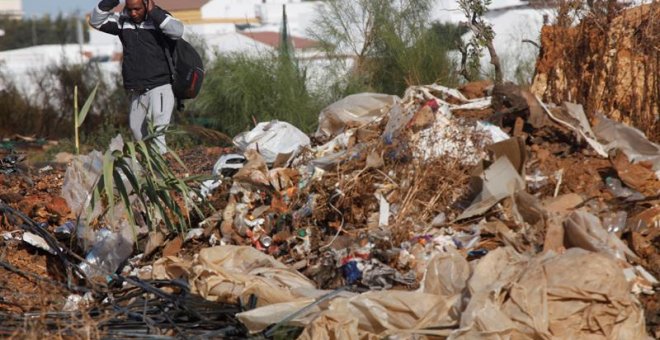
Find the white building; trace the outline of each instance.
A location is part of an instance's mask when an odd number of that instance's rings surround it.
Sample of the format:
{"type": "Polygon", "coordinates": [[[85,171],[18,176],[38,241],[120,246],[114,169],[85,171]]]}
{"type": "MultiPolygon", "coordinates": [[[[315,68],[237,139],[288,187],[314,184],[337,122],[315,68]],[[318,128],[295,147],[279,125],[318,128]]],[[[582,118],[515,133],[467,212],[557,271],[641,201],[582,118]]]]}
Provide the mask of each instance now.
{"type": "MultiPolygon", "coordinates": [[[[104,55],[110,55],[113,51],[106,46],[68,44],[66,45],[42,45],[0,52],[0,70],[7,76],[11,77],[15,85],[29,98],[35,99],[37,95],[37,81],[43,76],[43,72],[49,67],[53,65],[59,65],[63,63],[76,64],[89,62],[93,56],[104,55]]],[[[119,71],[119,62],[114,62],[98,64],[108,78],[105,80],[111,80],[113,76],[119,71]]],[[[0,90],[2,89],[1,83],[0,90]]]]}
{"type": "Polygon", "coordinates": [[[21,18],[23,14],[22,0],[0,0],[0,15],[7,15],[17,19],[21,18]]]}

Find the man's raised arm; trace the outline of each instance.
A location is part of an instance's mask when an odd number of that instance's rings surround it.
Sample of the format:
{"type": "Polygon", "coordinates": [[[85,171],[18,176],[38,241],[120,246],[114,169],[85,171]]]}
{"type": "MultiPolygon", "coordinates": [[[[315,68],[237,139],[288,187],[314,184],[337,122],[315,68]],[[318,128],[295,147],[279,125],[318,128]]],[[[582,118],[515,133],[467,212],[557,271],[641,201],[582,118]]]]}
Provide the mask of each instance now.
{"type": "Polygon", "coordinates": [[[113,12],[112,9],[114,8],[119,4],[119,0],[101,0],[97,7],[93,9],[89,22],[91,26],[103,32],[115,35],[119,34],[120,30],[118,20],[119,22],[119,14],[113,12]]]}
{"type": "Polygon", "coordinates": [[[166,11],[155,5],[154,0],[147,0],[147,8],[149,15],[154,22],[160,29],[165,35],[171,39],[176,40],[182,38],[184,31],[184,27],[183,23],[171,15],[166,11]]]}

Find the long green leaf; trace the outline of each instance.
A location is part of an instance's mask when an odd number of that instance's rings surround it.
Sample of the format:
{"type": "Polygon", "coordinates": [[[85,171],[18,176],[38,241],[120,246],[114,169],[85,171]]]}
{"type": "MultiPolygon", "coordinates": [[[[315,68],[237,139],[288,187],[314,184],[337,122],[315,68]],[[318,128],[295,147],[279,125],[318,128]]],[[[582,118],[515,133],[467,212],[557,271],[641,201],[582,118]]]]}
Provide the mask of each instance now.
{"type": "Polygon", "coordinates": [[[80,127],[83,123],[90,109],[97,92],[99,85],[97,84],[89,96],[78,114],[78,120],[77,122],[78,126],[76,127],[80,127]]]}
{"type": "Polygon", "coordinates": [[[117,170],[113,174],[114,180],[116,184],[117,190],[118,191],[126,209],[129,218],[129,222],[134,232],[135,237],[136,223],[135,218],[133,212],[130,200],[128,191],[122,180],[121,175],[117,170]]]}
{"type": "Polygon", "coordinates": [[[135,144],[132,142],[127,142],[125,145],[125,149],[126,149],[130,157],[132,162],[131,167],[131,169],[135,169],[135,167],[139,164],[137,160],[137,153],[135,148],[135,144]]]}
{"type": "Polygon", "coordinates": [[[133,188],[133,191],[128,195],[133,194],[138,194],[139,196],[140,188],[140,184],[136,176],[132,171],[130,167],[124,162],[117,162],[116,167],[120,169],[125,177],[127,178],[133,188]]]}
{"type": "Polygon", "coordinates": [[[133,187],[133,192],[128,194],[133,194],[139,199],[143,206],[145,210],[146,221],[147,225],[151,225],[151,219],[150,214],[148,210],[149,206],[145,197],[142,193],[142,187],[140,182],[137,176],[133,173],[131,169],[125,162],[120,162],[118,166],[126,177],[130,183],[133,187]]]}
{"type": "Polygon", "coordinates": [[[138,148],[137,148],[139,153],[143,158],[143,165],[147,165],[145,170],[149,172],[149,173],[153,173],[154,171],[153,172],[152,162],[150,154],[149,149],[145,143],[144,141],[138,141],[137,144],[138,148]]]}
{"type": "Polygon", "coordinates": [[[104,190],[107,196],[108,204],[109,211],[111,215],[111,219],[113,219],[114,195],[113,175],[114,167],[114,158],[109,150],[104,154],[103,168],[104,190]]]}
{"type": "Polygon", "coordinates": [[[158,193],[161,199],[166,205],[169,209],[172,214],[178,219],[179,228],[171,227],[175,230],[182,232],[185,228],[186,224],[184,219],[183,214],[180,208],[176,202],[169,194],[167,191],[159,191],[158,193]]]}
{"type": "Polygon", "coordinates": [[[145,186],[145,193],[148,197],[152,206],[155,206],[161,213],[163,219],[166,225],[170,230],[175,230],[167,214],[167,209],[159,199],[158,191],[155,185],[152,180],[154,178],[146,178],[147,182],[145,186]]]}
{"type": "Polygon", "coordinates": [[[182,166],[184,170],[188,173],[190,172],[185,164],[176,153],[177,152],[170,152],[170,154],[180,166],[182,166]]]}

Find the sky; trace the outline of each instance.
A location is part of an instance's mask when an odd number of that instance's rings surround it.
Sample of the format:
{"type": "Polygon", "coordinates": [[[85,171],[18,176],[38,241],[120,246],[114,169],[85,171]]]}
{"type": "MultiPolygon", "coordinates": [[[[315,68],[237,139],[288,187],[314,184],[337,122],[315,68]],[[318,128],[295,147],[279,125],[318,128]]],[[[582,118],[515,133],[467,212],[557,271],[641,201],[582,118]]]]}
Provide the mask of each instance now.
{"type": "Polygon", "coordinates": [[[88,12],[98,4],[99,0],[23,0],[23,8],[25,15],[30,16],[34,15],[41,16],[46,14],[55,15],[59,13],[68,14],[72,14],[78,11],[78,14],[82,15],[87,12],[88,12]]]}

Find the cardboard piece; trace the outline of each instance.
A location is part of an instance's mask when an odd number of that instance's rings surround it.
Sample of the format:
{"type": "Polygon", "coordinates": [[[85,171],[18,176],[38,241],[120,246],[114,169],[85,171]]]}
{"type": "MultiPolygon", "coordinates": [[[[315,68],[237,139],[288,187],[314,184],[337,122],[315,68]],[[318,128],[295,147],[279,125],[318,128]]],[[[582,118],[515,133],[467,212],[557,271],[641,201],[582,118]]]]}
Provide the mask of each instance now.
{"type": "Polygon", "coordinates": [[[525,147],[525,143],[523,139],[519,137],[515,137],[488,146],[485,150],[492,154],[494,160],[504,157],[508,158],[512,165],[521,176],[524,176],[524,168],[528,158],[525,147]]]}
{"type": "Polygon", "coordinates": [[[577,117],[578,125],[573,122],[568,122],[559,118],[553,114],[537,96],[538,102],[552,120],[575,132],[589,144],[600,157],[608,157],[608,148],[596,140],[593,136],[594,135],[591,129],[583,130],[583,121],[587,121],[585,116],[583,119],[584,113],[580,105],[579,110],[576,106],[572,105],[568,107],[569,111],[568,113],[574,117],[577,117]]]}
{"type": "Polygon", "coordinates": [[[643,164],[647,162],[634,164],[629,162],[626,155],[622,152],[617,152],[617,154],[610,159],[616,171],[619,178],[629,187],[648,197],[660,194],[660,179],[658,179],[652,169],[643,165],[643,164]]]}
{"type": "Polygon", "coordinates": [[[461,220],[483,214],[505,197],[512,196],[516,191],[524,189],[525,185],[524,181],[507,157],[500,157],[497,161],[486,170],[481,177],[483,184],[482,190],[469,207],[455,220],[461,220]]]}
{"type": "Polygon", "coordinates": [[[268,174],[269,170],[264,159],[258,151],[253,149],[248,149],[245,153],[245,157],[247,161],[244,165],[233,177],[235,181],[243,182],[252,184],[263,185],[270,185],[270,180],[268,174]]]}

